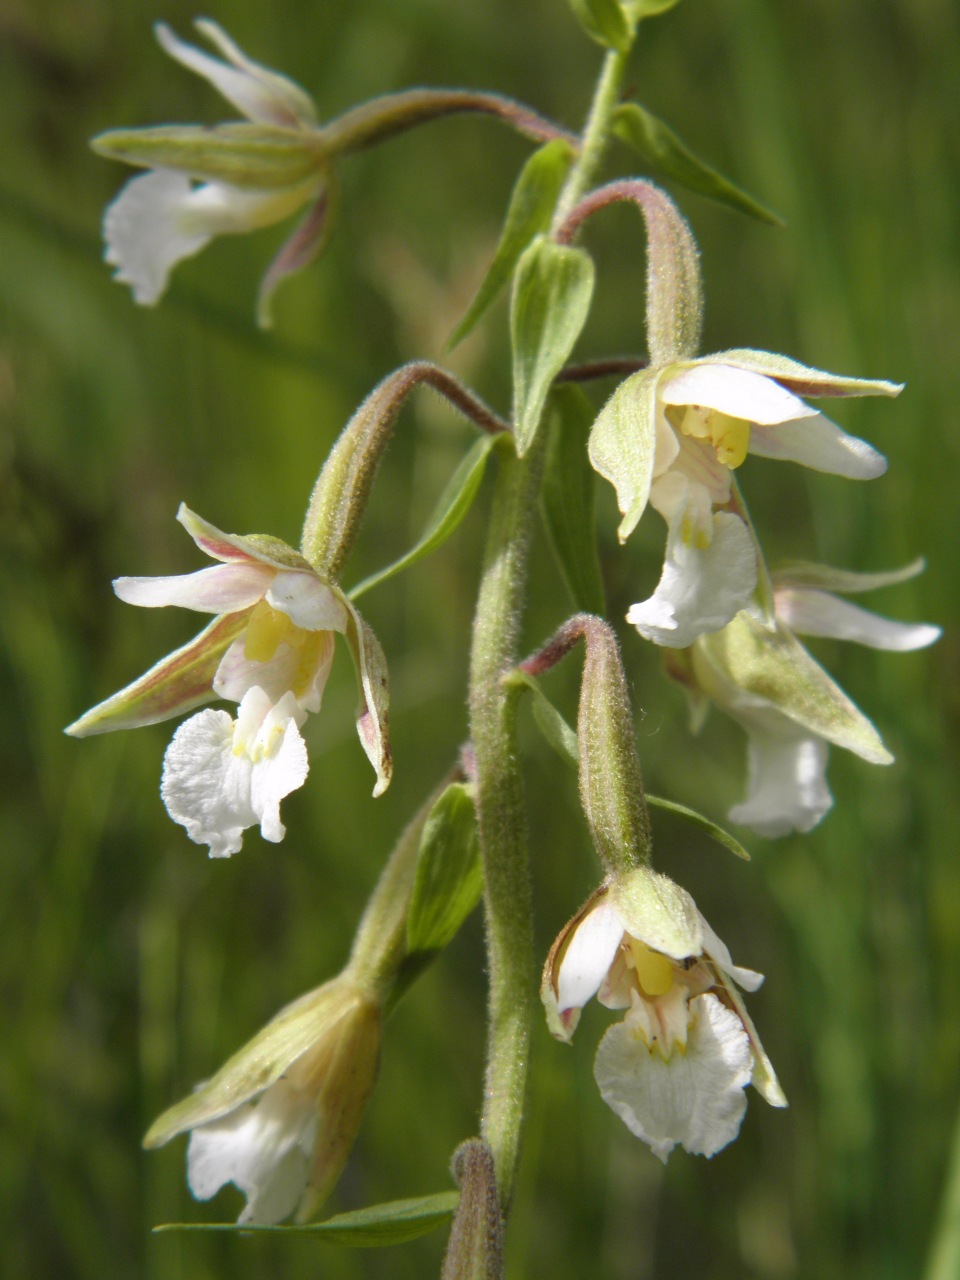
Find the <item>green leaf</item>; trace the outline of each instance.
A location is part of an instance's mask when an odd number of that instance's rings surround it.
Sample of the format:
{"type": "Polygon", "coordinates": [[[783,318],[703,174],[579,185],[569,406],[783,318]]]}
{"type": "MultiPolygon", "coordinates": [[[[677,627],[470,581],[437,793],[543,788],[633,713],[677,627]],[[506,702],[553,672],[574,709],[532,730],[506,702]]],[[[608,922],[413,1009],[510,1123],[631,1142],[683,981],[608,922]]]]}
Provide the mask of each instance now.
{"type": "Polygon", "coordinates": [[[508,676],[508,684],[518,692],[531,691],[534,695],[533,716],[545,739],[563,761],[575,770],[579,770],[579,756],[577,734],[548,698],[535,678],[516,669],[508,676]]]}
{"type": "Polygon", "coordinates": [[[636,526],[647,504],[652,478],[656,438],[656,391],[660,370],[644,370],[627,377],[606,403],[592,428],[589,444],[591,466],[615,486],[619,508],[624,517],[618,530],[618,537],[622,543],[636,526]]]}
{"type": "Polygon", "coordinates": [[[446,788],[433,807],[423,829],[413,891],[407,919],[407,948],[410,953],[437,951],[447,946],[479,900],[483,885],[483,876],[479,853],[476,813],[470,788],[463,783],[453,783],[446,788]]]}
{"type": "Polygon", "coordinates": [[[684,805],[651,794],[646,792],[646,803],[651,807],[658,808],[684,818],[702,830],[741,859],[749,861],[750,855],[738,840],[717,824],[697,811],[684,805]]]}
{"type": "Polygon", "coordinates": [[[518,454],[522,457],[532,444],[552,382],[567,360],[587,319],[593,290],[595,273],[593,261],[585,251],[540,237],[529,246],[520,258],[515,275],[511,311],[516,442],[518,454]]]}
{"type": "Polygon", "coordinates": [[[623,53],[628,52],[634,40],[634,29],[619,0],[569,0],[572,9],[583,27],[590,37],[600,44],[623,53]]]}
{"type": "Polygon", "coordinates": [[[197,126],[164,126],[153,128],[109,131],[93,138],[90,145],[99,155],[140,167],[174,169],[204,180],[227,182],[236,187],[262,191],[288,188],[318,177],[324,168],[324,155],[315,133],[269,125],[237,123],[208,128],[197,126]]]}
{"type": "Polygon", "coordinates": [[[674,7],[680,0],[628,0],[628,11],[635,21],[661,15],[674,7]]]}
{"type": "Polygon", "coordinates": [[[629,103],[618,108],[614,121],[614,132],[643,158],[658,175],[676,181],[688,189],[719,201],[765,223],[783,226],[783,220],[697,156],[669,126],[639,104],[629,103]]]}
{"type": "Polygon", "coordinates": [[[459,1200],[459,1193],[454,1190],[429,1196],[387,1202],[363,1209],[336,1215],[320,1223],[297,1225],[259,1225],[228,1223],[169,1223],[154,1228],[155,1233],[178,1231],[267,1234],[307,1234],[318,1237],[324,1242],[349,1247],[381,1247],[403,1243],[425,1234],[451,1221],[459,1200]]]}
{"type": "Polygon", "coordinates": [[[587,454],[587,444],[595,415],[590,402],[579,388],[568,385],[555,387],[548,401],[547,411],[548,435],[545,467],[541,490],[541,508],[549,539],[563,576],[575,604],[579,609],[602,616],[606,613],[604,586],[597,547],[595,519],[594,478],[587,454]]]}
{"type": "Polygon", "coordinates": [[[446,347],[450,351],[469,334],[487,310],[510,277],[522,253],[536,235],[548,230],[556,202],[574,155],[572,148],[563,139],[555,139],[532,154],[521,171],[513,191],[499,242],[493,260],[466,313],[453,332],[446,347]]]}
{"type": "Polygon", "coordinates": [[[761,699],[807,730],[876,764],[890,764],[892,758],[872,724],[791,633],[783,628],[771,629],[756,621],[745,610],[721,631],[699,637],[697,644],[702,655],[737,689],[761,699]]]}
{"type": "Polygon", "coordinates": [[[461,461],[448,482],[419,540],[412,549],[391,565],[368,577],[351,589],[349,596],[354,600],[412,565],[443,544],[461,524],[476,497],[490,453],[500,440],[507,440],[505,436],[485,435],[477,440],[461,461]]]}

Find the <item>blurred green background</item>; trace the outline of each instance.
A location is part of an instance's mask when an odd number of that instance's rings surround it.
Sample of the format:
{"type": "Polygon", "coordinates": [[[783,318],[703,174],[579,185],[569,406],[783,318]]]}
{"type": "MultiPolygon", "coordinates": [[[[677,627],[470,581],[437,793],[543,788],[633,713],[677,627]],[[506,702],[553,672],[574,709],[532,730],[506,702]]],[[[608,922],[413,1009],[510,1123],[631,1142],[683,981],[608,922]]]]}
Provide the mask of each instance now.
{"type": "MultiPolygon", "coordinates": [[[[484,119],[439,122],[345,164],[342,215],[325,259],[279,293],[272,336],[253,328],[255,286],[283,231],[217,243],[181,269],[157,311],[138,309],[100,261],[99,216],[128,174],[89,153],[86,138],[110,126],[227,119],[233,112],[154,44],[149,24],[162,17],[187,36],[194,7],[169,1],[6,0],[0,11],[0,540],[0,715],[4,781],[0,977],[6,1027],[1,1059],[3,1272],[10,1277],[401,1277],[437,1274],[443,1233],[390,1252],[341,1252],[310,1240],[150,1235],[160,1221],[232,1219],[242,1200],[229,1190],[210,1206],[194,1205],[184,1185],[184,1141],[146,1156],[138,1143],[151,1118],[210,1072],[285,1002],[337,970],[391,840],[447,765],[465,730],[465,667],[487,494],[444,550],[364,601],[391,661],[396,781],[380,802],[352,731],[353,678],[341,652],[321,716],[310,724],[311,785],[284,803],[288,839],[275,847],[249,832],[240,856],[212,864],[163,813],[157,786],[169,725],[77,743],[61,727],[194,632],[195,618],[127,609],[111,595],[112,576],[190,571],[201,561],[173,518],[180,499],[223,528],[296,538],[314,472],[358,399],[403,359],[436,357],[483,270],[525,144],[484,119]]],[[[814,650],[879,725],[898,762],[884,771],[834,751],[830,771],[838,808],[807,838],[750,842],[753,864],[740,864],[671,820],[656,819],[659,865],[688,887],[739,960],[769,975],[750,1006],[793,1106],[776,1114],[754,1094],[739,1141],[709,1162],[677,1152],[665,1170],[604,1106],[591,1080],[592,1052],[610,1015],[591,1008],[571,1051],[535,1030],[529,1127],[511,1231],[510,1276],[646,1278],[913,1278],[923,1273],[953,1144],[960,1048],[960,789],[957,784],[957,514],[960,305],[958,11],[952,0],[687,1],[643,30],[632,88],[694,147],[786,217],[780,231],[676,191],[702,245],[707,293],[706,350],[760,345],[839,372],[907,381],[901,401],[842,404],[836,418],[891,456],[890,474],[866,487],[752,459],[742,479],[770,557],[800,555],[867,570],[928,556],[926,576],[865,601],[892,614],[944,624],[946,637],[929,653],[889,656],[821,642],[814,650]]],[[[215,0],[209,10],[252,55],[303,83],[327,117],[364,97],[414,84],[474,86],[517,95],[573,128],[581,123],[600,58],[561,0],[215,0]]],[[[447,1188],[449,1152],[477,1128],[484,1035],[484,954],[477,918],[400,1006],[388,1028],[381,1080],[332,1210],[447,1188]]],[[[680,695],[660,678],[657,655],[621,626],[650,787],[721,817],[743,788],[743,737],[718,716],[691,742],[680,695]]],[[[402,418],[346,581],[357,581],[415,538],[470,432],[424,392],[402,418]]],[[[598,878],[572,781],[524,722],[540,953],[598,878]]],[[[642,350],[644,249],[636,214],[611,210],[587,234],[601,271],[582,356],[642,350]]],[[[664,530],[654,515],[625,550],[616,548],[611,492],[597,489],[612,618],[656,583],[664,530]]],[[[452,362],[499,409],[510,403],[502,304],[452,362]]],[[[570,608],[543,539],[535,545],[527,643],[546,636],[570,608]]],[[[577,663],[549,685],[572,715],[577,663]]],[[[634,168],[618,151],[610,173],[634,168]]]]}

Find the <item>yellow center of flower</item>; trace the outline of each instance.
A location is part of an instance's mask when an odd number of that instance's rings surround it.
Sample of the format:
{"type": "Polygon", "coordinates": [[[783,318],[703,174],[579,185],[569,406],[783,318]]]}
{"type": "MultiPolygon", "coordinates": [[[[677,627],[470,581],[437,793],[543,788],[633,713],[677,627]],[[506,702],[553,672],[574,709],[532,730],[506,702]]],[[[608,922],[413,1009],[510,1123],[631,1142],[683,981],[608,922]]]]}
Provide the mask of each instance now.
{"type": "Polygon", "coordinates": [[[628,943],[641,993],[651,998],[668,994],[673,984],[675,967],[672,961],[660,953],[653,950],[640,940],[631,937],[628,943]]]}
{"type": "Polygon", "coordinates": [[[261,600],[253,609],[246,628],[244,647],[244,656],[249,661],[266,662],[273,658],[279,645],[283,641],[293,645],[297,643],[295,636],[300,631],[286,614],[271,607],[265,600],[261,600]]]}
{"type": "Polygon", "coordinates": [[[690,437],[708,442],[714,449],[718,462],[732,469],[739,467],[746,458],[749,445],[751,424],[744,420],[710,409],[697,406],[686,406],[679,423],[679,430],[690,437]]]}

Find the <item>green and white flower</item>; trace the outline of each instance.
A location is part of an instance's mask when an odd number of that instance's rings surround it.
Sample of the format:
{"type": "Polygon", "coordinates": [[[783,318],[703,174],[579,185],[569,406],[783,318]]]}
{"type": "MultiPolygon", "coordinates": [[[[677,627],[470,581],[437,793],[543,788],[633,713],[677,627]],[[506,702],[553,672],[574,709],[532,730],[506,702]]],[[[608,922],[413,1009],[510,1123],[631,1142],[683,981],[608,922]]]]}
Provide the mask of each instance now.
{"type": "Polygon", "coordinates": [[[335,632],[343,634],[355,660],[361,692],[357,732],[378,776],[376,795],[389,785],[391,766],[386,730],[388,691],[385,663],[377,640],[342,591],[319,576],[301,555],[275,538],[227,535],[181,506],[178,518],[202,550],[220,563],[192,574],[150,578],[119,578],[113,585],[121,600],[145,607],[177,606],[218,616],[194,640],[161,661],[142,677],[81,717],[66,732],[80,736],[160,722],[218,697],[240,704],[235,718],[223,710],[203,710],[179,727],[165,755],[161,794],[169,813],[195,842],[209,845],[211,856],[228,856],[240,849],[243,830],[258,824],[265,839],[279,842],[285,834],[279,815],[280,800],[304,783],[308,769],[306,748],[299,731],[309,712],[318,712],[333,657],[335,632]]]}
{"type": "Polygon", "coordinates": [[[551,1032],[566,1042],[572,1038],[583,1006],[593,995],[607,1008],[626,1011],[624,1019],[607,1030],[598,1048],[593,1071],[604,1100],[663,1162],[678,1143],[691,1153],[712,1156],[736,1137],[746,1109],[745,1087],[752,1083],[772,1106],[783,1107],[787,1102],[746,1011],[738,988],[754,992],[763,981],[762,975],[734,965],[727,949],[700,914],[689,894],[663,876],[642,867],[621,880],[604,883],[560,934],[547,960],[541,992],[551,1032]]]}

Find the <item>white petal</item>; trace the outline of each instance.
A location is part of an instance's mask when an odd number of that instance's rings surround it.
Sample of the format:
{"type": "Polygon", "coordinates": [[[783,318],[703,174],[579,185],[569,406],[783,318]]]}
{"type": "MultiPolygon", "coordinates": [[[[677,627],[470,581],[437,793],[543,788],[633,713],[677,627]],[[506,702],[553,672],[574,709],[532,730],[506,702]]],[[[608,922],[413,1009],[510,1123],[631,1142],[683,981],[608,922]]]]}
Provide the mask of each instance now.
{"type": "Polygon", "coordinates": [[[557,977],[557,1004],[560,1015],[571,1009],[579,1009],[598,991],[612,964],[624,932],[622,921],[613,907],[608,902],[602,902],[587,914],[577,927],[562,959],[557,977]]]}
{"type": "Polygon", "coordinates": [[[305,572],[292,571],[276,573],[266,597],[268,603],[274,608],[286,614],[295,625],[309,631],[345,631],[347,624],[347,610],[332,589],[313,574],[305,572]]]}
{"type": "Polygon", "coordinates": [[[170,56],[208,81],[247,118],[256,122],[292,127],[315,122],[314,106],[304,92],[286,78],[259,65],[248,58],[218,25],[207,19],[196,22],[197,28],[215,44],[233,66],[223,63],[180,39],[164,23],[156,23],[154,30],[159,43],[170,56]]]}
{"type": "Polygon", "coordinates": [[[309,1172],[309,1160],[316,1120],[315,1100],[280,1080],[269,1088],[257,1103],[245,1103],[222,1119],[193,1130],[188,1149],[188,1184],[196,1199],[208,1200],[222,1187],[232,1181],[247,1197],[248,1202],[238,1221],[268,1224],[280,1222],[294,1211],[305,1188],[309,1172]]]}
{"type": "Polygon", "coordinates": [[[807,832],[819,823],[833,804],[825,774],[829,747],[822,738],[786,730],[779,734],[756,728],[744,721],[748,734],[748,786],[745,800],[729,810],[729,820],[749,827],[762,836],[775,839],[794,831],[807,832]]]}
{"type": "Polygon", "coordinates": [[[131,286],[136,303],[148,306],[155,304],[166,289],[170,272],[176,263],[197,253],[209,242],[213,233],[201,225],[188,226],[184,222],[184,213],[192,192],[190,179],[186,175],[158,169],[136,177],[127,183],[104,214],[103,232],[106,245],[105,261],[118,268],[113,278],[131,286]]]}
{"type": "Polygon", "coordinates": [[[733,417],[764,426],[816,416],[817,411],[768,377],[743,369],[721,364],[696,364],[661,382],[658,394],[664,403],[672,405],[692,405],[713,409],[733,417]]]}
{"type": "Polygon", "coordinates": [[[183,205],[180,222],[186,231],[203,232],[208,238],[213,235],[246,233],[281,221],[296,211],[313,195],[317,185],[316,179],[294,186],[265,192],[242,190],[224,182],[207,182],[193,189],[183,205]]]}
{"type": "Polygon", "coordinates": [[[684,540],[684,513],[678,513],[671,524],[662,576],[654,595],[646,601],[633,605],[626,616],[642,636],[659,645],[680,648],[690,645],[698,636],[724,627],[749,601],[756,586],[757,576],[756,555],[751,536],[744,522],[728,512],[714,515],[712,540],[704,550],[697,547],[695,538],[684,540]]]}
{"type": "Polygon", "coordinates": [[[304,783],[308,770],[306,747],[298,731],[297,716],[302,714],[291,694],[275,707],[261,689],[251,689],[243,698],[236,723],[224,711],[206,710],[188,719],[177,731],[165,755],[161,794],[170,816],[185,827],[192,841],[210,846],[210,857],[228,856],[240,850],[244,830],[259,823],[264,838],[276,842],[286,834],[279,817],[279,801],[304,783]]]}
{"type": "Polygon", "coordinates": [[[758,456],[795,462],[816,470],[853,479],[871,479],[882,475],[887,469],[886,458],[868,443],[844,432],[835,424],[821,414],[802,421],[759,429],[751,433],[749,452],[758,456]]]}
{"type": "Polygon", "coordinates": [[[255,563],[212,566],[191,574],[162,577],[122,577],[114,580],[113,586],[118,597],[125,602],[143,607],[178,606],[201,612],[215,614],[236,612],[255,604],[264,594],[273,576],[273,570],[255,563]]]}
{"type": "Polygon", "coordinates": [[[241,635],[227,650],[220,663],[212,683],[213,690],[219,697],[239,703],[253,687],[260,687],[273,702],[279,702],[286,693],[293,693],[302,712],[319,712],[322,696],[334,656],[334,640],[331,632],[312,633],[310,643],[315,643],[319,634],[319,644],[314,665],[304,670],[304,653],[284,641],[279,644],[272,658],[263,662],[247,659],[245,648],[245,636],[241,635]]]}
{"type": "Polygon", "coordinates": [[[714,931],[705,918],[701,916],[703,931],[703,950],[727,976],[731,977],[742,989],[752,992],[758,990],[764,980],[764,975],[752,970],[734,965],[728,948],[714,931]]]}
{"type": "Polygon", "coordinates": [[[750,1081],[752,1069],[750,1042],[739,1018],[709,993],[690,1001],[691,1024],[685,1053],[677,1049],[667,1060],[649,1050],[639,1033],[631,1025],[631,1015],[607,1031],[597,1051],[594,1072],[602,1096],[636,1136],[645,1141],[663,1162],[677,1143],[691,1153],[712,1156],[736,1137],[747,1106],[743,1091],[750,1081]]]}
{"type": "Polygon", "coordinates": [[[788,588],[776,590],[776,617],[793,630],[802,634],[827,637],[859,643],[877,649],[904,652],[926,647],[938,639],[941,633],[940,627],[926,624],[910,624],[888,619],[843,600],[828,592],[803,588],[788,588]]]}

